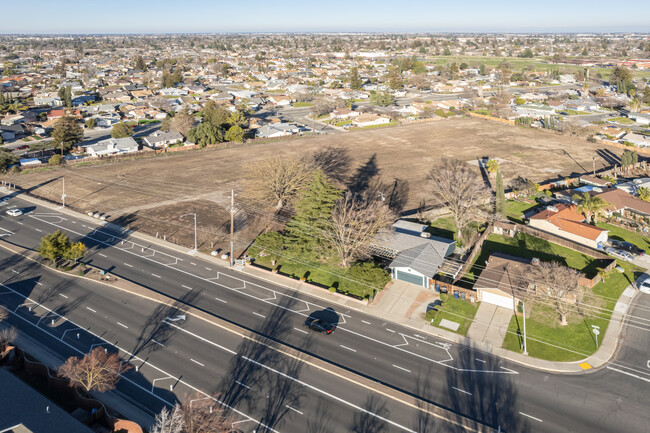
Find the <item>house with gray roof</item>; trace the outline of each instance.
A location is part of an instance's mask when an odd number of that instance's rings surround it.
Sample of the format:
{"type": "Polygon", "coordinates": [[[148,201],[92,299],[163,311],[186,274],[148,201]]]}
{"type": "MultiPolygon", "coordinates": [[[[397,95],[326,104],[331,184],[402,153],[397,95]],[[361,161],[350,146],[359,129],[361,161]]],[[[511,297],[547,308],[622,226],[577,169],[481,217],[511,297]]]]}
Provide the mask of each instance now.
{"type": "Polygon", "coordinates": [[[403,220],[399,220],[392,225],[393,231],[376,236],[370,248],[373,255],[391,260],[388,266],[394,279],[416,284],[426,288],[430,288],[430,281],[454,251],[456,243],[452,240],[434,236],[424,230],[428,226],[403,220]]]}
{"type": "Polygon", "coordinates": [[[109,156],[118,154],[135,152],[139,150],[139,146],[133,137],[128,137],[124,138],[112,138],[100,141],[97,143],[86,147],[86,153],[94,157],[98,157],[109,156]]]}
{"type": "Polygon", "coordinates": [[[143,143],[147,146],[155,149],[160,148],[165,148],[169,146],[174,144],[181,143],[184,138],[179,132],[171,130],[167,132],[157,130],[149,135],[143,139],[143,143]]]}

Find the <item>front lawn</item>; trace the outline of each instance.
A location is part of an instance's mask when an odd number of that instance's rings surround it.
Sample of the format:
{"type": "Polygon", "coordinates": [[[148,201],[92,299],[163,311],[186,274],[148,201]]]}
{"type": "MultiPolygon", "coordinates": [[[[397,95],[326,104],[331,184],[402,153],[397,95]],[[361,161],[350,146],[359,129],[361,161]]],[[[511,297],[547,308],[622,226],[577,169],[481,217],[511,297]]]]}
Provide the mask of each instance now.
{"type": "Polygon", "coordinates": [[[506,215],[508,220],[512,221],[517,223],[524,224],[523,215],[525,213],[538,205],[533,199],[533,203],[529,203],[525,201],[521,200],[506,200],[506,215]]]}
{"type": "Polygon", "coordinates": [[[444,217],[440,217],[433,221],[429,223],[429,227],[425,231],[430,233],[434,236],[455,240],[457,232],[455,221],[453,216],[448,216],[444,217]]]}
{"type": "Polygon", "coordinates": [[[295,102],[291,105],[294,107],[310,107],[314,105],[312,102],[295,102]]]}
{"type": "Polygon", "coordinates": [[[436,307],[438,311],[433,310],[429,310],[426,315],[426,319],[434,326],[462,335],[466,335],[469,328],[475,316],[479,303],[473,303],[457,299],[450,295],[441,293],[440,297],[442,304],[436,307]],[[454,331],[448,328],[440,326],[440,322],[444,319],[461,324],[458,330],[454,331]]]}
{"type": "Polygon", "coordinates": [[[650,241],[647,236],[644,236],[643,234],[624,229],[620,227],[605,223],[598,223],[597,226],[601,228],[609,231],[609,238],[612,239],[626,241],[636,245],[638,247],[645,250],[647,254],[650,254],[650,241]]]}
{"type": "MultiPolygon", "coordinates": [[[[627,286],[641,273],[640,269],[626,263],[618,263],[626,269],[624,274],[614,270],[610,277],[606,280],[597,284],[593,289],[587,290],[583,303],[583,313],[571,313],[568,318],[569,324],[561,327],[557,314],[550,305],[540,302],[532,304],[530,318],[526,320],[527,344],[529,356],[552,361],[568,362],[581,360],[591,355],[597,350],[595,336],[592,331],[592,324],[599,327],[598,343],[600,344],[609,324],[612,311],[618,299],[627,286]]],[[[504,343],[503,348],[517,352],[521,352],[523,326],[522,317],[516,316],[511,321],[504,343]]]]}
{"type": "Polygon", "coordinates": [[[630,125],[635,123],[634,121],[628,118],[624,117],[617,117],[613,118],[610,118],[609,121],[611,122],[615,122],[619,124],[626,125],[630,125]]]}

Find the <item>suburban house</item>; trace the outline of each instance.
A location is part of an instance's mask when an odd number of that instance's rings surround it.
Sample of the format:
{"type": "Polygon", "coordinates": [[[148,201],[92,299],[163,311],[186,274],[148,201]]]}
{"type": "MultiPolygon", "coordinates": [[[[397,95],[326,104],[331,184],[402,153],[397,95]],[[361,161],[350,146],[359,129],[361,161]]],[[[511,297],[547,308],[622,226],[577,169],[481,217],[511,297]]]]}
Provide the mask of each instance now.
{"type": "Polygon", "coordinates": [[[622,140],[625,142],[629,142],[636,146],[641,147],[650,147],[650,137],[646,135],[634,133],[630,132],[625,135],[622,140]]]}
{"type": "Polygon", "coordinates": [[[188,95],[189,92],[186,90],[175,88],[164,88],[159,91],[159,95],[166,96],[183,96],[188,95]]]}
{"type": "Polygon", "coordinates": [[[155,149],[160,148],[165,148],[171,145],[177,144],[182,142],[184,138],[179,132],[171,130],[168,132],[158,130],[144,138],[143,143],[147,146],[155,149]]]}
{"type": "Polygon", "coordinates": [[[359,127],[363,127],[379,125],[387,124],[390,122],[390,118],[369,113],[364,113],[355,118],[352,122],[355,126],[359,127]]]}
{"type": "Polygon", "coordinates": [[[93,157],[98,157],[109,156],[124,153],[129,153],[138,151],[139,147],[136,141],[131,137],[117,139],[113,138],[103,140],[93,145],[88,146],[85,148],[87,154],[93,157]]]}
{"type": "Polygon", "coordinates": [[[424,231],[428,226],[402,220],[399,220],[392,225],[393,231],[376,236],[371,246],[371,250],[376,256],[391,260],[388,266],[394,279],[416,284],[426,288],[431,288],[431,281],[448,257],[454,252],[455,244],[453,240],[432,236],[424,231]]]}
{"type": "Polygon", "coordinates": [[[489,257],[484,269],[480,274],[476,282],[473,287],[476,291],[478,301],[487,303],[514,310],[517,299],[517,293],[528,288],[525,282],[530,272],[531,259],[522,258],[500,253],[492,253],[489,257]]]}
{"type": "Polygon", "coordinates": [[[577,206],[573,204],[559,204],[555,206],[548,206],[543,210],[529,217],[529,224],[530,226],[557,236],[563,238],[594,248],[598,248],[598,244],[607,242],[608,238],[608,231],[591,225],[584,222],[585,217],[577,211],[577,206]]]}
{"type": "Polygon", "coordinates": [[[628,118],[632,119],[633,120],[637,123],[645,125],[650,125],[650,114],[648,113],[636,113],[632,112],[628,114],[628,118]]]}
{"type": "Polygon", "coordinates": [[[347,119],[359,116],[360,114],[359,112],[352,110],[344,108],[336,108],[338,109],[335,109],[330,113],[330,117],[336,119],[347,119]]]}
{"type": "Polygon", "coordinates": [[[277,106],[290,106],[294,99],[290,96],[282,95],[274,95],[272,96],[266,97],[268,101],[277,106]]]}
{"type": "Polygon", "coordinates": [[[632,195],[638,195],[639,188],[645,188],[650,189],[650,177],[646,177],[644,178],[636,178],[631,181],[623,183],[616,184],[616,188],[624,191],[632,195]]]}
{"type": "Polygon", "coordinates": [[[260,128],[258,128],[255,134],[257,138],[271,138],[287,136],[296,134],[300,132],[300,127],[294,124],[288,123],[275,123],[277,124],[265,125],[260,128]]]}
{"type": "Polygon", "coordinates": [[[613,188],[602,191],[602,193],[596,194],[608,203],[607,211],[610,216],[614,213],[619,213],[622,217],[638,221],[643,221],[647,224],[650,224],[650,202],[643,201],[622,189],[613,188]]]}
{"type": "Polygon", "coordinates": [[[63,101],[57,96],[37,96],[35,97],[34,98],[34,105],[37,106],[48,106],[52,107],[57,106],[61,106],[63,105],[63,101]]]}
{"type": "Polygon", "coordinates": [[[610,182],[592,175],[586,174],[580,176],[579,179],[580,184],[595,187],[599,187],[601,188],[610,186],[610,182]]]}

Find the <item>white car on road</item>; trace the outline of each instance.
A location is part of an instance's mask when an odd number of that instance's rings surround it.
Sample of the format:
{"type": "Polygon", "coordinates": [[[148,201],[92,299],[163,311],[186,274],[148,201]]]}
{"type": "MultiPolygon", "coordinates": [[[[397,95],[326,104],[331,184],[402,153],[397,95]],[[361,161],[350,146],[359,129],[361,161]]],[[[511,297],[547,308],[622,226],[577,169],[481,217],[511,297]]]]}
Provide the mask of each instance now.
{"type": "Polygon", "coordinates": [[[15,208],[13,209],[8,209],[6,213],[11,216],[19,216],[23,214],[23,212],[21,209],[15,208]]]}
{"type": "Polygon", "coordinates": [[[650,294],[650,275],[648,275],[643,281],[639,283],[638,287],[640,292],[648,294],[650,294]]]}

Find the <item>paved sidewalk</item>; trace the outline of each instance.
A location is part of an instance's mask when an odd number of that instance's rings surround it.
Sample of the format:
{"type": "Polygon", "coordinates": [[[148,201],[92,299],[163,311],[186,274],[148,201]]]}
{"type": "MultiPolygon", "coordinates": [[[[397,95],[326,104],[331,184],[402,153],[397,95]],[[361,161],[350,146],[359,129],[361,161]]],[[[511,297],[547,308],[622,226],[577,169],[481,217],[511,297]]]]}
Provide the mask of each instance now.
{"type": "MultiPolygon", "coordinates": [[[[338,310],[345,313],[354,310],[397,323],[415,330],[453,342],[467,345],[471,344],[481,350],[537,370],[561,373],[579,373],[589,369],[600,367],[609,361],[616,351],[623,324],[623,318],[638,291],[630,286],[625,291],[617,303],[608,328],[596,353],[582,360],[574,362],[557,362],[541,360],[503,349],[485,342],[478,342],[446,330],[431,326],[415,314],[408,317],[398,314],[387,317],[386,305],[390,306],[391,302],[368,304],[342,295],[330,293],[325,289],[298,281],[251,266],[237,266],[235,270],[296,290],[321,299],[325,302],[339,305],[338,310]]],[[[18,193],[21,198],[42,206],[83,219],[99,227],[104,226],[116,229],[120,227],[71,210],[67,208],[63,209],[45,201],[18,193]]],[[[142,233],[132,232],[129,235],[151,243],[160,245],[186,254],[190,248],[173,244],[142,233]]],[[[197,257],[228,269],[228,262],[199,252],[197,257]]],[[[13,192],[4,187],[0,188],[6,192],[13,192]]],[[[399,304],[405,306],[405,302],[399,304]]]]}

